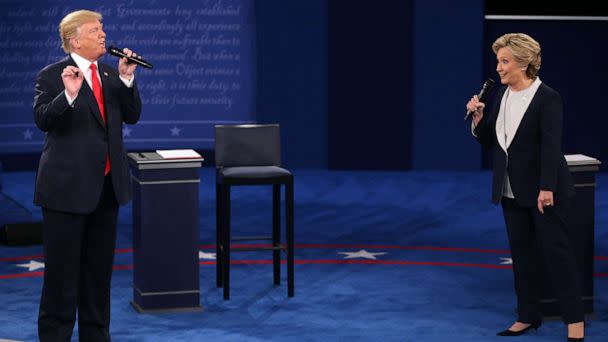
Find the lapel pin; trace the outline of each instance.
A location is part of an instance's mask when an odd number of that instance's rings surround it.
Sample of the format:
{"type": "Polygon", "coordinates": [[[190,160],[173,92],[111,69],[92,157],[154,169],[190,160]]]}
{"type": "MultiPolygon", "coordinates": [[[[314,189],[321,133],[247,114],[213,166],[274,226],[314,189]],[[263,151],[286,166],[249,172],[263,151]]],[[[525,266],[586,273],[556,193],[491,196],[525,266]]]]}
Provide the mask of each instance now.
{"type": "Polygon", "coordinates": [[[103,75],[107,77],[108,75],[108,73],[107,72],[102,73],[105,74],[103,75]]]}

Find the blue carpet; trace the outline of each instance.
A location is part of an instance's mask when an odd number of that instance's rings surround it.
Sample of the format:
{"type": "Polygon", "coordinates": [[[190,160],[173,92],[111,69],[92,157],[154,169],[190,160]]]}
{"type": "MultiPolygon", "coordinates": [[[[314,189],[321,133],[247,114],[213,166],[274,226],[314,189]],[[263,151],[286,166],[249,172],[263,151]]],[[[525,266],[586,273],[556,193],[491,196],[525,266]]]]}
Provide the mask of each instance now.
{"type": "MultiPolygon", "coordinates": [[[[343,172],[303,170],[295,172],[296,262],[296,296],[288,299],[284,268],[282,286],[272,286],[272,266],[253,262],[271,259],[268,252],[233,253],[233,259],[243,263],[232,266],[231,300],[224,302],[220,289],[215,288],[215,265],[204,263],[200,269],[202,313],[138,314],[128,305],[132,295],[132,244],[131,205],[123,207],[120,214],[118,244],[112,288],[112,336],[115,341],[502,341],[494,333],[507,327],[515,319],[512,271],[500,262],[509,256],[501,210],[489,203],[491,181],[489,172],[343,172]],[[345,259],[345,254],[360,251],[375,253],[377,259],[345,259]]],[[[0,254],[0,338],[36,341],[36,318],[41,284],[40,269],[31,271],[18,265],[40,260],[40,246],[13,248],[1,246],[0,254]]],[[[606,341],[608,337],[608,199],[608,174],[599,174],[596,198],[596,212],[595,315],[587,320],[587,341],[606,341]]],[[[240,187],[233,191],[233,235],[253,232],[255,227],[270,227],[271,190],[259,187],[240,187]]],[[[200,240],[202,252],[214,252],[215,197],[213,169],[203,169],[201,173],[200,202],[200,240]]],[[[3,192],[29,211],[31,218],[40,219],[40,211],[31,204],[34,173],[3,173],[3,192]]],[[[565,341],[565,328],[560,321],[546,321],[536,334],[519,337],[518,341],[565,341]]]]}
{"type": "Polygon", "coordinates": [[[0,192],[0,227],[7,223],[23,222],[27,222],[32,221],[32,215],[30,211],[26,208],[21,205],[15,200],[9,196],[2,192],[0,192]]]}

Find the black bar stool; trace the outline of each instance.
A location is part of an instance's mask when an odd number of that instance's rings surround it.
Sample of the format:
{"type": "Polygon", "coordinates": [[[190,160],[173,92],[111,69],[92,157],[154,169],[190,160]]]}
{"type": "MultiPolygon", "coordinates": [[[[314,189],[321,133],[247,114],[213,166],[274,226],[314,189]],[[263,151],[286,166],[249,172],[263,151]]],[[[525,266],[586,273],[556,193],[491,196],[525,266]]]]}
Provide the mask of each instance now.
{"type": "Polygon", "coordinates": [[[293,176],[290,171],[280,167],[281,163],[280,152],[280,129],[278,123],[269,125],[215,125],[216,192],[216,275],[217,287],[223,287],[224,299],[229,299],[231,241],[256,240],[266,240],[271,241],[271,247],[263,248],[232,248],[232,251],[254,250],[265,249],[272,250],[273,256],[273,272],[274,284],[280,285],[280,273],[281,251],[287,251],[288,297],[294,297],[294,227],[293,176]],[[273,223],[272,236],[266,237],[231,237],[230,216],[230,191],[232,186],[242,186],[245,185],[273,185],[273,223]],[[281,244],[281,217],[280,213],[281,201],[281,185],[285,186],[285,206],[286,240],[284,245],[281,244]]]}

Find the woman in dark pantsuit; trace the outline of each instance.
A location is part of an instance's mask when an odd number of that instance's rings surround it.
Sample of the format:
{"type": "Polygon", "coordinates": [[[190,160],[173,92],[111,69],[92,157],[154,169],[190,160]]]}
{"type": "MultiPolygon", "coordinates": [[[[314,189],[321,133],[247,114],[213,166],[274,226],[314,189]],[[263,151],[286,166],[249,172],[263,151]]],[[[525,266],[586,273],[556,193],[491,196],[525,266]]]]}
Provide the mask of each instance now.
{"type": "Polygon", "coordinates": [[[574,191],[570,174],[561,147],[563,112],[561,96],[558,92],[541,82],[538,73],[541,63],[540,44],[529,36],[521,33],[510,33],[499,37],[492,46],[497,58],[496,70],[504,87],[499,90],[491,112],[484,116],[485,105],[475,96],[466,104],[467,110],[473,112],[472,133],[482,145],[493,149],[493,202],[502,205],[512,255],[518,318],[511,327],[497,334],[501,336],[518,336],[541,325],[541,319],[539,299],[540,285],[538,276],[539,256],[549,261],[547,270],[559,300],[563,319],[568,328],[568,341],[582,341],[584,337],[584,313],[578,267],[566,234],[565,209],[574,191]]]}

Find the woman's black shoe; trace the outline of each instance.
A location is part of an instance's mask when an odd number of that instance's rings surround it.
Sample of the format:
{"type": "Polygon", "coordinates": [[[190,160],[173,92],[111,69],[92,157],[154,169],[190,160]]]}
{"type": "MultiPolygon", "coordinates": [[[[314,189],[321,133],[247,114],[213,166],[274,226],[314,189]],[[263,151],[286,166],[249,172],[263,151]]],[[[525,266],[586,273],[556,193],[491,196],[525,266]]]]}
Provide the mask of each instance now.
{"type": "Polygon", "coordinates": [[[536,331],[541,325],[540,321],[537,323],[532,323],[527,327],[521,330],[517,331],[513,331],[508,329],[497,333],[498,336],[519,336],[523,334],[532,329],[536,331]]]}
{"type": "Polygon", "coordinates": [[[584,337],[582,338],[580,338],[568,337],[568,342],[582,342],[584,341],[584,337]]]}

